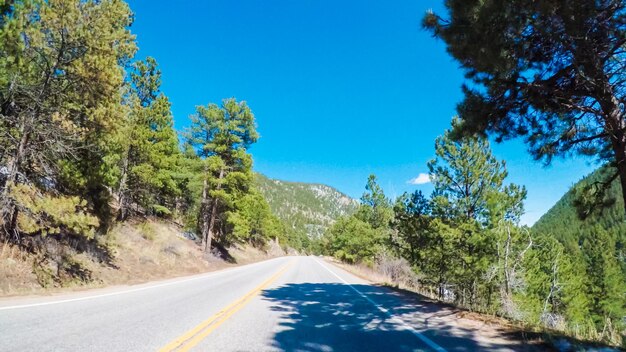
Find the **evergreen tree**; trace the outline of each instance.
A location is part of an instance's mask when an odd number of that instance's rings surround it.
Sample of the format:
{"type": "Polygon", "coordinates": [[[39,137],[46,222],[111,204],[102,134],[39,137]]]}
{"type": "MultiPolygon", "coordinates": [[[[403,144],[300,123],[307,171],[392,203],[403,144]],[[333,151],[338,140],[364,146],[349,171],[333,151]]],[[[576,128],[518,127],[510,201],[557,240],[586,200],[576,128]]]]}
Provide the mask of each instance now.
{"type": "Polygon", "coordinates": [[[450,0],[445,2],[449,13],[445,19],[431,12],[424,17],[424,24],[435,36],[444,40],[450,54],[460,62],[472,83],[463,87],[465,98],[458,109],[463,121],[457,130],[467,134],[490,132],[496,134],[498,141],[524,135],[534,157],[549,162],[556,156],[568,156],[575,153],[594,156],[610,162],[616,171],[608,180],[619,176],[622,192],[621,197],[626,200],[626,113],[623,102],[626,97],[625,62],[624,41],[626,37],[626,4],[620,0],[594,1],[556,1],[552,0],[524,1],[520,0],[506,1],[491,0],[483,1],[450,0]]]}
{"type": "MultiPolygon", "coordinates": [[[[444,217],[464,222],[478,222],[481,226],[492,227],[500,218],[517,222],[523,212],[522,201],[525,197],[526,193],[525,189],[512,184],[504,186],[503,180],[508,176],[504,162],[499,162],[491,153],[488,142],[482,138],[466,138],[456,141],[452,135],[453,131],[449,130],[435,141],[435,148],[436,158],[429,162],[428,166],[432,182],[435,188],[435,198],[439,198],[436,202],[444,204],[445,212],[441,213],[444,217]]],[[[452,123],[453,127],[458,126],[459,120],[455,118],[452,123]]]]}
{"type": "Polygon", "coordinates": [[[587,282],[584,273],[584,265],[576,262],[574,257],[568,255],[563,245],[548,234],[534,237],[533,247],[524,258],[524,276],[526,285],[523,294],[517,295],[527,315],[526,320],[532,322],[541,323],[551,328],[559,328],[565,317],[570,326],[576,326],[584,323],[588,316],[590,303],[586,292],[587,282]]]}
{"type": "Polygon", "coordinates": [[[385,243],[390,245],[390,225],[393,218],[393,211],[390,200],[386,197],[382,189],[376,181],[376,175],[369,175],[366,185],[366,190],[361,199],[361,203],[354,215],[342,217],[325,232],[323,241],[327,253],[349,263],[365,262],[369,264],[373,263],[375,255],[384,247],[385,243]]]}
{"type": "Polygon", "coordinates": [[[361,220],[369,224],[374,229],[387,229],[393,217],[393,212],[390,200],[385,195],[382,189],[378,184],[375,175],[369,175],[365,188],[366,192],[361,196],[361,205],[357,211],[356,216],[361,220]]]}
{"type": "Polygon", "coordinates": [[[272,213],[268,204],[261,194],[256,189],[252,188],[249,192],[242,197],[235,200],[234,210],[229,213],[227,217],[229,224],[232,228],[232,232],[233,240],[239,242],[248,242],[257,246],[262,246],[269,240],[281,240],[287,244],[291,242],[291,238],[286,236],[286,231],[283,224],[272,213]]]}
{"type": "Polygon", "coordinates": [[[381,232],[375,229],[368,223],[360,219],[356,216],[346,216],[339,219],[329,228],[324,237],[324,242],[325,252],[347,263],[358,263],[363,262],[368,264],[372,264],[375,256],[380,250],[383,239],[381,232]]]}
{"type": "MultiPolygon", "coordinates": [[[[504,222],[516,225],[523,211],[523,203],[526,193],[523,187],[503,184],[507,174],[503,161],[500,162],[492,155],[487,141],[480,138],[465,138],[458,140],[452,139],[452,129],[436,140],[436,158],[430,161],[428,165],[432,182],[435,189],[433,195],[433,215],[440,220],[438,238],[434,240],[439,248],[450,248],[455,252],[453,268],[446,268],[446,272],[451,273],[455,276],[444,280],[456,282],[456,299],[463,305],[479,305],[478,298],[482,289],[491,292],[493,288],[481,286],[482,279],[497,255],[497,237],[496,229],[504,222]],[[444,232],[453,231],[454,235],[444,232]],[[444,242],[453,241],[449,244],[444,242]]],[[[453,127],[459,123],[456,118],[453,122],[453,127]]],[[[443,253],[437,258],[446,257],[443,253]]],[[[483,296],[491,296],[488,292],[483,296]]]]}
{"type": "Polygon", "coordinates": [[[93,1],[65,0],[36,1],[25,0],[14,2],[3,10],[0,25],[0,129],[0,164],[3,170],[0,183],[3,235],[13,237],[21,233],[36,234],[72,232],[78,234],[87,234],[98,222],[93,219],[76,220],[73,215],[86,214],[90,208],[102,213],[107,206],[106,186],[110,179],[109,171],[102,166],[110,149],[111,136],[122,121],[123,111],[120,107],[124,63],[135,53],[134,38],[128,30],[132,16],[125,2],[114,0],[93,1]],[[87,198],[88,203],[79,198],[87,198]]]}
{"type": "Polygon", "coordinates": [[[201,201],[198,211],[198,226],[201,233],[205,251],[209,251],[216,234],[221,235],[221,240],[226,241],[227,215],[235,209],[235,201],[249,192],[254,180],[254,176],[252,172],[252,158],[246,151],[252,143],[256,142],[258,137],[253,113],[245,102],[238,102],[233,98],[223,100],[221,106],[210,104],[206,106],[198,106],[196,114],[191,116],[192,124],[188,131],[187,143],[193,147],[199,157],[203,160],[201,201]]]}
{"type": "Polygon", "coordinates": [[[119,137],[121,149],[118,197],[120,208],[118,217],[123,220],[128,214],[130,208],[134,203],[146,213],[163,215],[170,214],[175,205],[175,198],[180,194],[176,175],[181,155],[177,135],[173,128],[173,122],[168,98],[160,92],[161,76],[155,59],[149,57],[144,61],[135,62],[130,75],[130,85],[127,99],[129,110],[126,123],[119,137]]]}
{"type": "Polygon", "coordinates": [[[394,216],[393,223],[393,227],[397,234],[397,238],[394,239],[394,245],[399,251],[400,256],[408,259],[411,264],[418,265],[422,262],[424,249],[429,243],[429,237],[432,231],[431,226],[432,219],[431,212],[431,204],[421,191],[416,191],[411,194],[405,193],[397,198],[393,210],[394,216]]]}
{"type": "Polygon", "coordinates": [[[595,322],[598,327],[603,327],[606,318],[612,319],[615,322],[619,322],[626,314],[626,281],[616,257],[615,246],[615,241],[606,231],[599,227],[597,227],[594,232],[589,234],[582,244],[582,249],[589,279],[588,293],[592,300],[592,310],[595,322]]]}

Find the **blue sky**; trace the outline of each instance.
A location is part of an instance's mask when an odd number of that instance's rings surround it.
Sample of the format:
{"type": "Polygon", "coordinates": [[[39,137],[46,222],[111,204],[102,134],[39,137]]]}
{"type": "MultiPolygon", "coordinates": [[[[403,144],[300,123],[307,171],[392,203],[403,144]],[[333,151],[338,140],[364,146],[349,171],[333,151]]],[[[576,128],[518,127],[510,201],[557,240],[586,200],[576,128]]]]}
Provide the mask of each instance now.
{"type": "MultiPolygon", "coordinates": [[[[261,138],[251,149],[257,170],[272,178],[328,184],[355,198],[362,194],[367,175],[375,173],[389,197],[417,189],[430,193],[430,184],[412,185],[408,181],[427,171],[426,164],[434,155],[434,139],[448,127],[456,105],[461,99],[462,72],[445,51],[443,43],[433,38],[419,26],[421,17],[429,8],[442,13],[442,1],[422,0],[368,1],[295,0],[147,1],[131,0],[130,5],[136,16],[132,31],[136,34],[140,50],[137,57],[154,56],[163,71],[162,89],[171,99],[176,128],[183,131],[195,106],[231,97],[247,101],[255,114],[261,138]]],[[[532,160],[522,142],[518,140],[493,146],[494,154],[508,163],[509,181],[527,186],[528,196],[523,223],[531,224],[553,205],[571,185],[595,167],[591,160],[582,158],[559,161],[548,167],[532,160]]]]}

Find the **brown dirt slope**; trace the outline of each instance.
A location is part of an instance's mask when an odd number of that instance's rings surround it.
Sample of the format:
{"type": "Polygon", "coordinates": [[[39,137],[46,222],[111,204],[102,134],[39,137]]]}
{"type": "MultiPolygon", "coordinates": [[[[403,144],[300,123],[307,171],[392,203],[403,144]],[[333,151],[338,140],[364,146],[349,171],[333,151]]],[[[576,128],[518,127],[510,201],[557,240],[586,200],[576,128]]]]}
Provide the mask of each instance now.
{"type": "Polygon", "coordinates": [[[270,245],[268,252],[247,246],[230,248],[228,252],[234,260],[230,263],[212,255],[205,255],[197,243],[184,237],[180,227],[171,223],[150,219],[132,220],[117,225],[105,235],[98,238],[98,247],[105,248],[109,257],[103,260],[101,251],[87,250],[78,250],[74,247],[59,243],[51,239],[45,241],[47,256],[40,254],[23,252],[14,246],[0,243],[0,296],[49,293],[113,285],[132,284],[160,279],[201,273],[235,265],[253,262],[284,254],[280,249],[270,245]]]}

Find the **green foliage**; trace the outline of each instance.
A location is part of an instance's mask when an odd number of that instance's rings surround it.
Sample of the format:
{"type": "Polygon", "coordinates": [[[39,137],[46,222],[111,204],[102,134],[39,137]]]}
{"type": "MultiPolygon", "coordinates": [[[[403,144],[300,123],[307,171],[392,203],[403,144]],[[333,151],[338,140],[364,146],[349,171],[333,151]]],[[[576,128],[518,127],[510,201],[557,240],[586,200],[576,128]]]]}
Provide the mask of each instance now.
{"type": "Polygon", "coordinates": [[[377,183],[375,175],[370,175],[365,186],[366,191],[361,198],[361,205],[355,214],[356,217],[362,221],[369,224],[373,229],[381,231],[388,228],[393,217],[393,211],[390,200],[385,195],[382,189],[377,183]]]}
{"type": "Polygon", "coordinates": [[[626,8],[621,0],[594,1],[558,1],[546,0],[530,1],[514,0],[508,1],[490,0],[482,1],[450,0],[445,3],[448,14],[443,18],[429,11],[424,18],[423,25],[447,44],[448,51],[462,66],[470,83],[462,87],[466,97],[458,107],[462,121],[455,130],[464,135],[490,132],[497,136],[498,141],[520,136],[525,138],[534,157],[549,162],[555,157],[577,154],[592,155],[615,166],[624,192],[619,196],[626,200],[626,132],[623,127],[626,122],[626,113],[622,103],[626,97],[624,38],[626,34],[626,8]]]}
{"type": "Polygon", "coordinates": [[[626,294],[624,290],[626,287],[626,273],[621,270],[615,251],[615,238],[609,235],[610,234],[598,226],[593,232],[593,234],[584,240],[581,250],[583,255],[586,266],[586,272],[589,283],[587,290],[589,296],[591,300],[591,310],[593,313],[593,318],[597,326],[602,326],[607,318],[618,321],[626,316],[626,294]]]}
{"type": "Polygon", "coordinates": [[[98,219],[86,212],[86,202],[78,197],[60,196],[56,196],[49,194],[43,194],[34,188],[26,185],[19,184],[11,187],[11,196],[20,207],[21,210],[18,215],[17,220],[18,227],[22,233],[30,235],[39,235],[43,236],[68,232],[88,238],[93,238],[94,234],[94,230],[99,224],[98,219]]]}
{"type": "Polygon", "coordinates": [[[282,181],[270,179],[260,174],[255,174],[255,182],[256,186],[265,198],[274,214],[284,222],[288,230],[305,241],[309,239],[318,239],[324,232],[339,217],[352,214],[356,210],[358,203],[354,200],[334,189],[324,185],[282,181]]]}
{"type": "MultiPolygon", "coordinates": [[[[442,285],[452,285],[455,289],[455,299],[463,305],[478,306],[490,306],[492,301],[491,296],[494,290],[499,289],[501,301],[509,300],[511,292],[509,282],[512,278],[505,275],[513,269],[503,262],[511,262],[518,254],[519,248],[510,248],[511,252],[499,253],[502,228],[509,229],[514,228],[523,212],[523,201],[527,195],[525,189],[513,184],[507,185],[503,184],[507,174],[504,162],[499,162],[491,153],[488,142],[482,138],[464,138],[454,141],[451,129],[436,140],[435,149],[436,158],[428,163],[432,181],[435,189],[431,201],[431,205],[434,231],[428,231],[428,225],[423,225],[425,233],[430,233],[428,258],[434,258],[434,263],[424,263],[423,269],[436,279],[440,290],[439,295],[443,296],[442,285]],[[492,278],[487,282],[483,279],[488,276],[492,278]]],[[[460,123],[455,119],[452,127],[460,123]]],[[[509,240],[508,245],[517,244],[509,240]]]]}
{"type": "Polygon", "coordinates": [[[129,110],[126,122],[118,137],[120,149],[119,163],[120,175],[117,189],[120,206],[120,219],[124,219],[128,214],[131,203],[141,207],[145,213],[163,216],[171,214],[177,196],[181,193],[176,174],[181,155],[177,135],[173,128],[173,123],[169,100],[160,92],[161,74],[154,59],[149,57],[144,61],[135,62],[131,71],[129,89],[126,99],[129,110]]]}
{"type": "Polygon", "coordinates": [[[552,238],[562,246],[564,253],[575,267],[568,278],[577,291],[565,302],[566,315],[571,322],[572,329],[583,323],[591,326],[592,330],[596,329],[602,331],[606,329],[607,319],[617,326],[625,314],[626,298],[624,294],[626,271],[625,247],[626,243],[626,217],[623,211],[623,201],[621,195],[621,187],[617,179],[606,183],[614,173],[610,166],[603,166],[584,178],[570,189],[533,227],[535,236],[552,238]],[[602,201],[604,205],[600,207],[588,207],[599,199],[592,194],[599,187],[606,188],[602,193],[602,201]]]}
{"type": "Polygon", "coordinates": [[[354,214],[342,217],[328,229],[321,240],[324,252],[350,263],[363,262],[372,264],[375,256],[382,247],[390,238],[390,224],[393,217],[393,212],[390,201],[385,195],[381,187],[377,184],[375,175],[370,175],[366,185],[366,190],[361,199],[361,203],[354,214]]]}
{"type": "Polygon", "coordinates": [[[526,319],[535,323],[542,323],[555,328],[560,316],[565,317],[570,326],[583,324],[589,315],[589,302],[585,292],[587,285],[585,276],[579,275],[581,263],[575,262],[573,258],[565,252],[563,245],[550,236],[536,236],[533,248],[524,259],[525,276],[526,288],[523,295],[519,295],[518,299],[522,302],[527,315],[526,319]]]}
{"type": "Polygon", "coordinates": [[[591,234],[598,226],[613,236],[618,248],[624,248],[626,244],[626,216],[623,211],[623,201],[620,196],[621,188],[617,180],[612,181],[605,195],[605,200],[613,205],[591,213],[584,210],[580,211],[579,204],[582,193],[600,183],[606,182],[606,175],[613,173],[609,167],[603,166],[577,183],[545,214],[541,217],[533,227],[534,232],[538,234],[549,233],[563,243],[569,252],[574,253],[585,238],[591,234]],[[580,215],[586,215],[582,219],[580,215]]]}
{"type": "Polygon", "coordinates": [[[224,244],[238,239],[234,237],[228,237],[228,223],[242,223],[240,219],[228,220],[238,211],[237,200],[248,195],[253,184],[252,159],[247,150],[252,143],[256,142],[258,137],[253,113],[245,102],[238,102],[232,98],[223,100],[222,105],[210,104],[206,106],[198,106],[196,114],[191,116],[191,125],[187,133],[187,143],[195,152],[198,158],[203,159],[203,171],[200,175],[203,184],[202,188],[201,203],[198,208],[198,226],[207,250],[211,248],[211,241],[215,237],[224,244]]]}
{"type": "Polygon", "coordinates": [[[423,250],[429,242],[432,231],[431,220],[432,222],[430,201],[425,197],[421,191],[416,191],[411,194],[405,193],[396,199],[393,209],[394,218],[392,223],[392,227],[396,234],[392,238],[393,246],[400,256],[408,259],[411,264],[416,265],[422,261],[423,250]]]}
{"type": "Polygon", "coordinates": [[[225,98],[220,107],[215,104],[198,107],[190,128],[185,148],[181,151],[173,120],[169,99],[161,91],[161,73],[154,58],[131,62],[136,50],[135,39],[129,30],[133,17],[127,4],[121,0],[83,1],[79,0],[19,0],[0,3],[0,213],[1,238],[19,242],[25,236],[54,236],[58,241],[80,238],[96,242],[95,236],[99,231],[104,234],[113,220],[114,205],[119,205],[118,219],[123,220],[134,212],[144,215],[183,219],[191,225],[206,229],[206,215],[213,220],[213,230],[225,244],[232,241],[249,241],[262,245],[268,238],[277,238],[288,245],[307,246],[306,240],[285,229],[253,186],[252,159],[246,149],[258,138],[253,114],[245,102],[225,98]]]}
{"type": "Polygon", "coordinates": [[[343,261],[350,263],[364,262],[371,264],[375,255],[382,244],[383,238],[380,232],[373,228],[369,224],[355,216],[342,217],[334,224],[329,229],[324,239],[325,245],[325,250],[330,254],[343,261]]]}
{"type": "MultiPolygon", "coordinates": [[[[522,200],[527,196],[524,188],[512,184],[505,186],[502,181],[508,176],[504,162],[499,162],[491,153],[488,142],[482,138],[467,138],[457,141],[453,139],[452,131],[447,131],[444,135],[438,138],[435,143],[436,158],[430,161],[428,165],[435,191],[435,205],[441,204],[440,208],[435,206],[435,211],[442,217],[459,221],[471,222],[476,221],[486,227],[492,227],[501,219],[517,222],[523,211],[522,200]]],[[[458,119],[454,119],[453,128],[459,124],[458,119]]]]}
{"type": "MultiPolygon", "coordinates": [[[[130,10],[124,2],[111,0],[101,1],[55,0],[51,1],[16,1],[2,13],[0,23],[0,151],[0,164],[7,169],[0,182],[4,235],[14,238],[25,230],[18,226],[23,225],[33,231],[32,223],[44,227],[62,228],[64,233],[85,232],[72,216],[54,213],[54,202],[64,213],[74,207],[83,209],[87,206],[102,216],[109,201],[102,192],[108,184],[109,171],[102,167],[111,147],[111,137],[122,122],[121,93],[124,76],[123,64],[135,51],[134,39],[128,29],[131,22],[130,10]],[[50,224],[37,222],[44,213],[53,218],[50,224]],[[20,198],[25,185],[30,197],[20,198]],[[74,197],[88,199],[86,205],[74,197]]],[[[95,222],[85,217],[85,226],[91,227],[95,222]]]]}
{"type": "Polygon", "coordinates": [[[227,215],[228,221],[232,228],[232,234],[238,243],[245,241],[258,244],[264,244],[267,240],[283,238],[285,233],[282,223],[272,213],[267,203],[261,194],[257,190],[253,190],[236,201],[235,208],[236,210],[227,215]]]}

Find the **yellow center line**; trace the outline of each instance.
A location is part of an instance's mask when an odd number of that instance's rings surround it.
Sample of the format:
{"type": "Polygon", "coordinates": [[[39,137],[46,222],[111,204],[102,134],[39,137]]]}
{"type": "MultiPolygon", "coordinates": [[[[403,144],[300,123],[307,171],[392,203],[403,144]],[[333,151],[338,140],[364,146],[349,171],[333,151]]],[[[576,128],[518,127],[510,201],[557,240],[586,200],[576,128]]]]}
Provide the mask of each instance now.
{"type": "Polygon", "coordinates": [[[278,279],[293,263],[291,260],[288,264],[267,280],[237,300],[228,305],[217,313],[174,340],[159,350],[160,352],[183,351],[188,351],[199,343],[218,327],[235,313],[241,309],[262,290],[278,279]]]}

